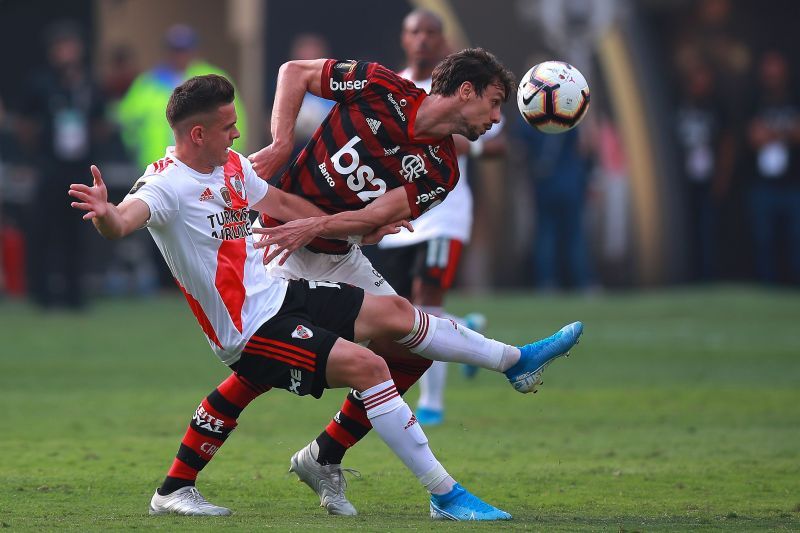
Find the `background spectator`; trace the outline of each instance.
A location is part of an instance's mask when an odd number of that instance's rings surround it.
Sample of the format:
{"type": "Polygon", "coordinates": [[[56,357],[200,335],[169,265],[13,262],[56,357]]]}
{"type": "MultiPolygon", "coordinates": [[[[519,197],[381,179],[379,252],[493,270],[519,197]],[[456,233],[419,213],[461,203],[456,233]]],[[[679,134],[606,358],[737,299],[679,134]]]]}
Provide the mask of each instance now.
{"type": "Polygon", "coordinates": [[[585,290],[592,286],[592,275],[590,266],[588,244],[584,227],[587,190],[591,169],[591,163],[585,147],[581,145],[579,128],[555,135],[541,133],[519,118],[517,131],[524,144],[528,156],[526,170],[532,186],[535,210],[534,273],[537,287],[544,290],[552,290],[567,282],[576,289],[585,290]],[[564,270],[568,275],[569,279],[561,279],[559,274],[564,270]]]}
{"type": "Polygon", "coordinates": [[[734,159],[732,134],[727,119],[727,111],[718,97],[719,91],[714,70],[709,65],[698,58],[682,67],[681,99],[678,103],[675,132],[682,159],[680,164],[683,174],[685,187],[686,239],[690,279],[707,281],[715,278],[717,273],[719,203],[724,200],[729,188],[734,159]]]}
{"type": "Polygon", "coordinates": [[[758,276],[763,282],[773,283],[779,280],[778,257],[785,257],[788,261],[788,278],[794,283],[800,283],[800,106],[790,84],[788,64],[783,52],[772,50],[763,54],[758,65],[758,86],[747,131],[753,176],[750,195],[750,205],[755,247],[755,262],[758,276]]]}
{"type": "MultiPolygon", "coordinates": [[[[164,37],[164,54],[163,61],[153,68],[138,76],[119,104],[118,115],[122,128],[123,140],[141,169],[164,156],[163,147],[174,144],[172,133],[164,117],[164,110],[172,90],[182,82],[194,76],[214,73],[232,79],[228,74],[198,57],[198,49],[199,39],[194,29],[184,24],[178,24],[169,28],[164,37]]],[[[238,93],[235,102],[238,117],[237,126],[242,134],[232,147],[241,152],[245,152],[246,142],[246,112],[238,93]]]]}
{"type": "Polygon", "coordinates": [[[64,21],[52,25],[46,33],[48,64],[34,74],[27,84],[18,124],[19,147],[27,161],[39,171],[34,202],[29,207],[27,225],[29,229],[28,241],[30,288],[35,301],[45,308],[63,304],[72,309],[80,309],[85,303],[82,269],[85,226],[64,201],[64,195],[69,184],[85,174],[98,144],[106,136],[102,92],[93,79],[84,55],[84,43],[80,28],[72,22],[64,21]]]}

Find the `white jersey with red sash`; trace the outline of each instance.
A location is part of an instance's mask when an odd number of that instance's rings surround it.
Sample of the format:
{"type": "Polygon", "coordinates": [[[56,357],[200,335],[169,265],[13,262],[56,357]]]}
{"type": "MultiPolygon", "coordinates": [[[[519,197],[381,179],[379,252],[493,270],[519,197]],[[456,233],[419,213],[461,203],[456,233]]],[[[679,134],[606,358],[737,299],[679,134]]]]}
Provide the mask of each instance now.
{"type": "Polygon", "coordinates": [[[216,167],[210,174],[202,174],[188,167],[174,156],[174,147],[169,147],[164,158],[150,165],[125,198],[142,199],[150,208],[150,218],[146,225],[208,339],[213,350],[224,363],[229,365],[237,361],[246,342],[258,328],[278,311],[285,297],[287,281],[267,275],[262,262],[262,254],[253,248],[253,239],[248,207],[258,202],[267,194],[269,186],[256,175],[247,159],[231,149],[225,166],[216,167]]]}

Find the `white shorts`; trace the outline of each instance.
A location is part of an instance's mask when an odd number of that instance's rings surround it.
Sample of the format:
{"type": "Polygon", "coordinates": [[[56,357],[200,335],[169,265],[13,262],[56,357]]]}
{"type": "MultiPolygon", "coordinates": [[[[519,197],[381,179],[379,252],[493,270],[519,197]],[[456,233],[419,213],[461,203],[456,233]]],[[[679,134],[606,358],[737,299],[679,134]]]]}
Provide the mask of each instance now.
{"type": "Polygon", "coordinates": [[[345,283],[362,288],[368,293],[376,295],[396,295],[396,292],[363,254],[358,246],[352,246],[347,254],[341,255],[336,255],[312,252],[304,248],[299,249],[292,253],[283,266],[278,266],[276,258],[266,267],[269,274],[287,279],[300,279],[337,282],[345,283]]]}

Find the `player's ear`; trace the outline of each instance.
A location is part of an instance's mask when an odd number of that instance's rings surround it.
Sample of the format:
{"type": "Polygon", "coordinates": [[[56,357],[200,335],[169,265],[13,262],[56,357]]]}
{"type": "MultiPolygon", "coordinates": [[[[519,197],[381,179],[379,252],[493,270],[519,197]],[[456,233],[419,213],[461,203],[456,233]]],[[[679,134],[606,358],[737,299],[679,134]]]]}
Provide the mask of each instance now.
{"type": "Polygon", "coordinates": [[[198,144],[202,144],[204,137],[204,130],[203,126],[199,124],[194,124],[189,131],[189,135],[193,143],[198,144]]]}
{"type": "Polygon", "coordinates": [[[473,84],[469,81],[465,81],[459,86],[458,93],[463,100],[467,100],[475,96],[475,92],[473,84]]]}

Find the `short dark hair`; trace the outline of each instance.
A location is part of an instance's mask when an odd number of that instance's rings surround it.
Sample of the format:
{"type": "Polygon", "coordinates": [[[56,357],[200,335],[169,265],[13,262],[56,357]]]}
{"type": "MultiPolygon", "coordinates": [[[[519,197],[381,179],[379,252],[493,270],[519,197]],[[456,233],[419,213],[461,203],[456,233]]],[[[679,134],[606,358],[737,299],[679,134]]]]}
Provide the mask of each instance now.
{"type": "Polygon", "coordinates": [[[225,77],[214,74],[192,77],[174,89],[166,108],[166,117],[171,127],[188,118],[195,115],[214,111],[219,107],[233,102],[235,94],[233,85],[225,77]]]}
{"type": "Polygon", "coordinates": [[[490,85],[500,85],[504,90],[505,94],[504,101],[508,101],[516,86],[515,75],[509,70],[491,53],[481,48],[469,48],[455,53],[451,54],[436,66],[432,74],[431,94],[446,96],[454,95],[463,82],[468,81],[472,83],[478,96],[482,96],[484,90],[490,85]]]}

